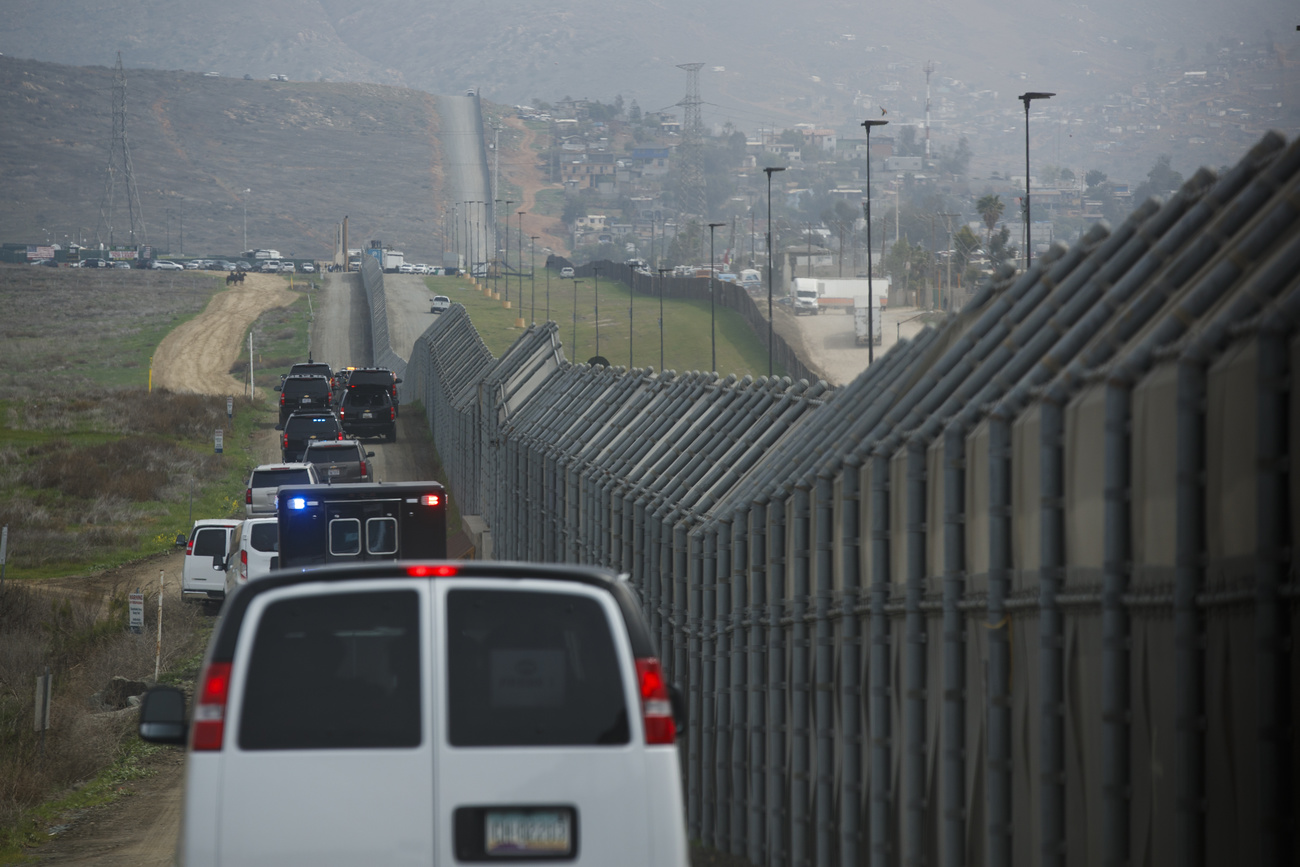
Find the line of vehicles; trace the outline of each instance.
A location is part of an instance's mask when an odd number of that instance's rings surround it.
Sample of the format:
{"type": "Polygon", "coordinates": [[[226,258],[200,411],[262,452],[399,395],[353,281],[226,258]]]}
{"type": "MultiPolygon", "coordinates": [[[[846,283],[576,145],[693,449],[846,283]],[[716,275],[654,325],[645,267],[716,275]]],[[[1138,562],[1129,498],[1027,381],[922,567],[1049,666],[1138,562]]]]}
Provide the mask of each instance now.
{"type": "MultiPolygon", "coordinates": [[[[187,865],[347,865],[381,863],[444,865],[499,862],[687,867],[689,859],[677,740],[686,728],[683,694],[667,682],[640,601],[624,576],[573,564],[497,563],[447,560],[447,493],[438,482],[377,483],[368,472],[366,450],[341,432],[308,438],[300,455],[283,447],[284,462],[255,468],[249,478],[243,519],[197,521],[185,552],[187,598],[223,603],[192,699],[177,687],[157,686],[143,696],[137,731],[146,742],[187,747],[183,805],[176,860],[187,865]],[[199,591],[190,571],[222,586],[199,591]]],[[[325,374],[311,362],[286,376],[280,392],[288,423],[317,414],[319,401],[344,409],[350,391],[376,391],[396,415],[391,370],[359,368],[325,374]],[[305,381],[314,377],[332,383],[327,395],[305,381]]]]}

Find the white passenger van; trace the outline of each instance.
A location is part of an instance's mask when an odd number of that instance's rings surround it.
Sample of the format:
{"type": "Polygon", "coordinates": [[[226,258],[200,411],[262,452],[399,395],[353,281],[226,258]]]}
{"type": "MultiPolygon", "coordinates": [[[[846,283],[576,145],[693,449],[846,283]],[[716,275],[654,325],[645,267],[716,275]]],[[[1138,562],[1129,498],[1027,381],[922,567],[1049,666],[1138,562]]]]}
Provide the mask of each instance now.
{"type": "Polygon", "coordinates": [[[232,534],[242,522],[237,519],[201,519],[195,521],[187,543],[182,570],[182,601],[220,604],[226,596],[225,572],[225,562],[232,534]]]}
{"type": "Polygon", "coordinates": [[[603,570],[573,566],[457,561],[408,561],[280,572],[246,585],[230,597],[207,651],[190,721],[186,721],[184,692],[167,686],[149,691],[141,708],[139,735],[152,743],[189,744],[178,864],[195,865],[450,865],[497,861],[640,867],[689,864],[676,736],[682,725],[680,695],[665,682],[642,612],[627,582],[603,570]]]}

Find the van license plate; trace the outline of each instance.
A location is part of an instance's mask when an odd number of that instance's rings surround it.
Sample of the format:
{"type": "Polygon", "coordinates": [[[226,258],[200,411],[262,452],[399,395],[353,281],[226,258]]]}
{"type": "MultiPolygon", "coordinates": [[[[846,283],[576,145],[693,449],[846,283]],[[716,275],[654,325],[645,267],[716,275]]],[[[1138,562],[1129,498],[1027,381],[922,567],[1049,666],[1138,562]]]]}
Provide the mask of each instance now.
{"type": "Polygon", "coordinates": [[[373,413],[369,411],[364,411],[362,415],[363,419],[369,419],[373,418],[373,413]]]}
{"type": "Polygon", "coordinates": [[[572,854],[572,830],[571,813],[567,810],[537,810],[524,812],[514,811],[487,811],[485,818],[485,851],[488,856],[505,857],[534,856],[563,856],[572,854]]]}
{"type": "Polygon", "coordinates": [[[340,468],[334,467],[330,467],[327,474],[331,477],[340,476],[341,472],[340,468]]]}

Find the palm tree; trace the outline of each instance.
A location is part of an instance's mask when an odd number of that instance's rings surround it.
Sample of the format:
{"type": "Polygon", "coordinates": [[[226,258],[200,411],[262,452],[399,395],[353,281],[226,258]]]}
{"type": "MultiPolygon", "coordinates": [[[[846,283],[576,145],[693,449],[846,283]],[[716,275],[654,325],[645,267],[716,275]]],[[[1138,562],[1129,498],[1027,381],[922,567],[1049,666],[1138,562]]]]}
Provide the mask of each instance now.
{"type": "Polygon", "coordinates": [[[989,194],[980,198],[977,202],[976,210],[980,213],[987,230],[986,235],[986,246],[990,243],[992,231],[1004,212],[1004,204],[999,196],[995,194],[989,194]]]}

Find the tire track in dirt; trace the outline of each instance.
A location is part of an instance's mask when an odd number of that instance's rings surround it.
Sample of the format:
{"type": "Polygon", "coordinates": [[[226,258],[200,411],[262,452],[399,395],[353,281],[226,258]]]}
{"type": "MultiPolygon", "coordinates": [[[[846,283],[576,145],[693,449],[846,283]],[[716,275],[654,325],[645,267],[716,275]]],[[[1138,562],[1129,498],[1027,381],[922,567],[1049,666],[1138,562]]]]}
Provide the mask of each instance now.
{"type": "Polygon", "coordinates": [[[260,315],[270,309],[290,305],[299,295],[287,288],[282,277],[248,273],[245,282],[215,295],[201,314],[173,330],[160,344],[153,357],[153,386],[173,391],[217,395],[243,394],[245,385],[232,377],[229,371],[239,356],[247,330],[260,315]]]}

